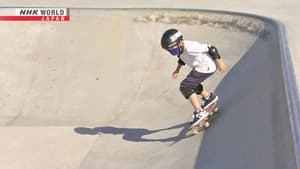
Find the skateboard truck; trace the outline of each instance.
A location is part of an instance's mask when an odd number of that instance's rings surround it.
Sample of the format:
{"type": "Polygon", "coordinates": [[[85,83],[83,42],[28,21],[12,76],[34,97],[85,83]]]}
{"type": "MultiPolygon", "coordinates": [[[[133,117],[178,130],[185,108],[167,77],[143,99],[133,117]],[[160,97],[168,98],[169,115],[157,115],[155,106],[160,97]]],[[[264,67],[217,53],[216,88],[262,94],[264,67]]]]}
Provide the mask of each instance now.
{"type": "Polygon", "coordinates": [[[201,131],[210,127],[210,120],[213,116],[214,114],[219,112],[219,111],[218,107],[216,107],[211,111],[209,111],[209,116],[197,125],[191,128],[192,129],[192,133],[195,135],[201,134],[200,133],[201,131]]]}

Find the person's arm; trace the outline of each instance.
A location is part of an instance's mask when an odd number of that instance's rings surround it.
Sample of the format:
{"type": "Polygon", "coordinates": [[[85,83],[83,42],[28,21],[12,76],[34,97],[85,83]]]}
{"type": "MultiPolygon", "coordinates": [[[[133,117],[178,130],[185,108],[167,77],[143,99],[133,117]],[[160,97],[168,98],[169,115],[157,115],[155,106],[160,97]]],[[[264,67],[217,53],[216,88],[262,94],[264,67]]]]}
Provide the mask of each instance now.
{"type": "Polygon", "coordinates": [[[215,62],[218,68],[222,73],[226,72],[227,68],[227,66],[223,61],[221,58],[220,59],[216,59],[215,62]]]}
{"type": "Polygon", "coordinates": [[[180,71],[181,67],[185,65],[185,62],[179,58],[178,59],[177,63],[178,63],[176,68],[174,72],[172,74],[172,79],[176,79],[178,75],[178,74],[180,71]]]}
{"type": "Polygon", "coordinates": [[[178,75],[178,73],[179,73],[182,66],[182,65],[178,63],[178,64],[175,70],[172,74],[172,79],[176,79],[178,75]]]}

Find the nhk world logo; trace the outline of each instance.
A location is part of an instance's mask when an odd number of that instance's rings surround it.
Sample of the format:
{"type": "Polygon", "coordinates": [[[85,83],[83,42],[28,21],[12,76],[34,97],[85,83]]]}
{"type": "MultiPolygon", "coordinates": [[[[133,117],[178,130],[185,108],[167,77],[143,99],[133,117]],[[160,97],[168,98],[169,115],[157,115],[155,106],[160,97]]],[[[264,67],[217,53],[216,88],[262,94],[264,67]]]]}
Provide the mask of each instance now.
{"type": "Polygon", "coordinates": [[[67,8],[0,8],[0,20],[13,21],[70,21],[69,9],[67,8]]]}

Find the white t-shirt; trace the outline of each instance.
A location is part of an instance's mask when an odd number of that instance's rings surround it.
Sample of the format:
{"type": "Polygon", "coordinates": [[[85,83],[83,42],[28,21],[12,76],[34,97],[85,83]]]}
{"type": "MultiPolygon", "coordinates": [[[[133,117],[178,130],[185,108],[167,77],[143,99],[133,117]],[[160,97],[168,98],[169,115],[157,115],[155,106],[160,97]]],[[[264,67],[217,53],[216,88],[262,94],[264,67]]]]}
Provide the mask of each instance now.
{"type": "Polygon", "coordinates": [[[203,73],[212,73],[216,71],[217,69],[217,67],[214,61],[208,53],[208,44],[200,44],[200,43],[196,41],[192,41],[184,40],[184,52],[179,55],[179,59],[180,59],[186,64],[190,67],[198,72],[203,73]]]}

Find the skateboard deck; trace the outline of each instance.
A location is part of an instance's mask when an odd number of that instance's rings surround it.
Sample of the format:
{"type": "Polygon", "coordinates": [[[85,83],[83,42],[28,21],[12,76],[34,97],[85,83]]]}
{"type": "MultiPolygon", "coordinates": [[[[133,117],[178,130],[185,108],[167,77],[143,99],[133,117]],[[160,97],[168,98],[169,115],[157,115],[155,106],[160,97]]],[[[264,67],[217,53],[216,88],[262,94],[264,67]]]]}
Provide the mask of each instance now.
{"type": "Polygon", "coordinates": [[[193,127],[191,127],[192,132],[195,136],[196,135],[200,134],[201,131],[210,127],[210,121],[213,117],[215,114],[219,112],[219,108],[217,106],[217,102],[214,103],[205,109],[208,113],[209,111],[209,116],[207,118],[197,125],[193,127]]]}

